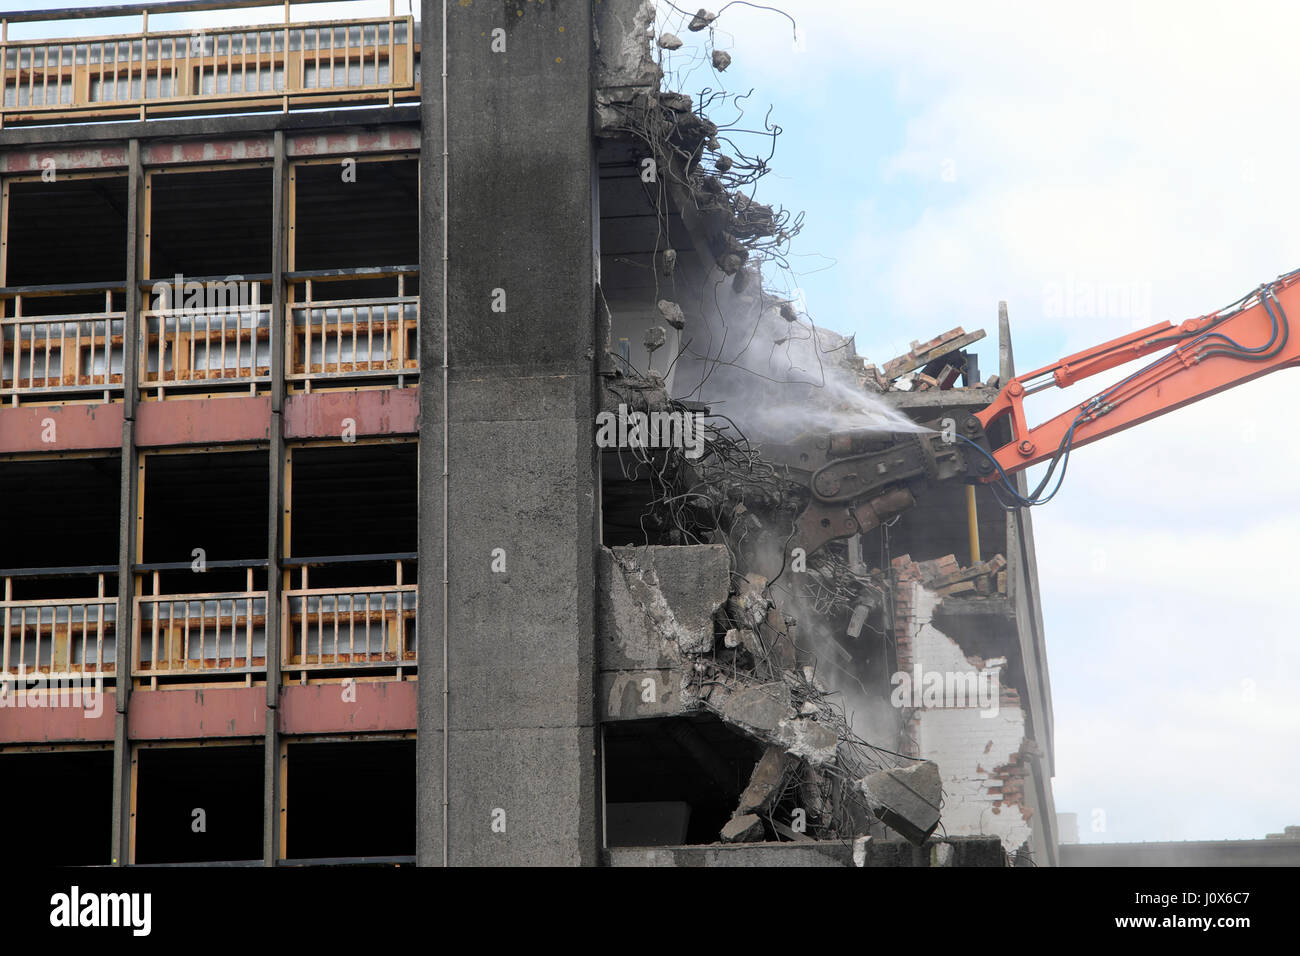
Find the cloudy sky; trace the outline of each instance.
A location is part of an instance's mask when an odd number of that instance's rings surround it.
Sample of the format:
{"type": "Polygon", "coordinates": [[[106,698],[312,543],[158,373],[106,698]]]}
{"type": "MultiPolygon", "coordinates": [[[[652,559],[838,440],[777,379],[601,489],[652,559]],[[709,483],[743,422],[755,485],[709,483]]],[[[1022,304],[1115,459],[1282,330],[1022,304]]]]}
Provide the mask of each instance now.
{"type": "MultiPolygon", "coordinates": [[[[754,89],[744,124],[759,128],[767,105],[784,132],[758,199],[808,211],[791,263],[816,322],[857,337],[859,352],[879,363],[957,324],[991,333],[979,351],[986,374],[996,370],[997,302],[1008,301],[1019,369],[1028,370],[1137,327],[1208,313],[1300,262],[1300,194],[1288,191],[1300,140],[1292,62],[1300,5],[1093,1],[1074,5],[957,0],[879,3],[862,0],[792,0],[781,5],[800,25],[770,11],[729,4],[711,41],[735,58],[726,74],[714,75],[699,51],[709,34],[682,34],[688,45],[666,61],[682,91],[754,89]],[[1074,308],[1069,291],[1096,293],[1102,308],[1074,308]]],[[[1262,379],[1084,449],[1073,458],[1064,491],[1034,515],[1056,720],[1056,808],[1079,813],[1083,841],[1257,838],[1300,820],[1300,648],[1292,603],[1300,563],[1291,543],[1300,537],[1300,432],[1286,398],[1300,388],[1300,371],[1262,379]]],[[[1043,397],[1030,416],[1042,419],[1104,386],[1043,397]]],[[[39,0],[21,7],[90,6],[85,0],[39,0]]]]}
{"type": "MultiPolygon", "coordinates": [[[[1278,2],[1231,5],[1093,2],[1067,11],[1050,4],[934,0],[926,4],[817,0],[781,4],[800,24],[796,43],[788,20],[768,11],[732,5],[716,24],[714,43],[734,56],[730,70],[718,76],[696,56],[697,35],[669,62],[689,94],[707,87],[754,92],[745,121],[758,128],[768,104],[783,133],[759,199],[807,211],[806,227],[794,244],[794,280],[816,322],[857,337],[859,352],[879,363],[954,325],[990,332],[979,350],[985,375],[997,370],[997,302],[1008,301],[1019,370],[1026,371],[1135,328],[1209,313],[1300,262],[1300,199],[1289,189],[1300,132],[1292,108],[1291,50],[1300,8],[1278,2]],[[1070,297],[1095,291],[1100,308],[1070,297]]],[[[1085,448],[1073,457],[1064,491],[1034,514],[1056,723],[1056,808],[1078,813],[1083,842],[1257,838],[1300,820],[1300,653],[1295,615],[1300,441],[1286,398],[1300,390],[1300,371],[1283,371],[1085,448]]],[[[1031,422],[1088,397],[1119,372],[1033,404],[1031,422]]]]}

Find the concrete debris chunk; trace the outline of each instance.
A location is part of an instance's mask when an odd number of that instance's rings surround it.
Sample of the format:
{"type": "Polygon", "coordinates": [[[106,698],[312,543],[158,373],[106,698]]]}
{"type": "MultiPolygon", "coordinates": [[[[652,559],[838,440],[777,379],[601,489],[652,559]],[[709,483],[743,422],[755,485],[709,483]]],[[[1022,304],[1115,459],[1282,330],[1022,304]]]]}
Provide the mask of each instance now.
{"type": "MultiPolygon", "coordinates": [[[[915,341],[911,345],[909,352],[884,363],[883,376],[888,380],[894,380],[910,372],[924,368],[929,363],[968,346],[985,337],[983,329],[968,334],[959,326],[924,343],[915,341]]],[[[927,375],[923,384],[932,383],[931,387],[938,387],[938,381],[927,375]]]]}
{"type": "Polygon", "coordinates": [[[751,628],[756,628],[768,618],[769,609],[773,606],[771,601],[764,593],[767,586],[767,579],[761,575],[751,572],[735,584],[736,592],[728,598],[727,607],[728,612],[734,620],[751,628]]]}
{"type": "Polygon", "coordinates": [[[747,814],[738,817],[734,817],[725,824],[720,833],[721,841],[725,843],[762,842],[764,834],[761,820],[757,815],[747,814]]]}
{"type": "Polygon", "coordinates": [[[779,739],[791,754],[804,758],[811,766],[820,767],[831,764],[836,759],[839,737],[833,729],[813,719],[800,718],[781,721],[779,728],[779,739]]]}
{"type": "Polygon", "coordinates": [[[672,51],[682,47],[683,41],[675,35],[670,33],[664,32],[658,39],[658,44],[661,48],[672,51]]]}
{"type": "Polygon", "coordinates": [[[648,352],[653,352],[664,345],[666,341],[666,332],[662,326],[652,326],[646,329],[643,339],[643,344],[648,352]]]}
{"type": "Polygon", "coordinates": [[[796,762],[779,746],[769,746],[754,768],[747,787],[741,796],[739,804],[733,816],[741,816],[746,814],[767,812],[776,798],[780,796],[786,775],[796,762]]]}
{"type": "Polygon", "coordinates": [[[657,306],[660,313],[668,324],[679,330],[684,329],[685,323],[682,308],[677,304],[668,300],[659,300],[657,306]]]}
{"type": "Polygon", "coordinates": [[[782,724],[791,713],[789,690],[783,682],[774,682],[766,684],[749,686],[733,690],[719,709],[720,715],[725,721],[763,738],[779,734],[782,724]]]}
{"type": "Polygon", "coordinates": [[[689,23],[688,30],[692,32],[698,32],[710,26],[718,15],[703,8],[700,8],[689,23]]]}
{"type": "Polygon", "coordinates": [[[666,277],[672,275],[675,269],[677,263],[678,255],[676,250],[669,248],[662,253],[661,260],[661,272],[666,277]]]}
{"type": "Polygon", "coordinates": [[[721,154],[715,161],[715,169],[720,173],[726,173],[732,168],[733,162],[730,157],[721,154]]]}
{"type": "Polygon", "coordinates": [[[895,768],[873,773],[858,781],[858,788],[871,810],[884,824],[897,832],[912,844],[919,846],[933,833],[939,823],[942,788],[938,765],[932,761],[924,760],[906,768],[895,768]]]}
{"type": "Polygon", "coordinates": [[[741,632],[735,628],[731,628],[726,631],[724,638],[724,646],[728,648],[735,648],[741,646],[742,642],[741,632]]]}
{"type": "Polygon", "coordinates": [[[741,256],[733,253],[729,253],[718,257],[718,264],[725,274],[729,275],[733,275],[742,268],[744,261],[741,256]]]}
{"type": "Polygon", "coordinates": [[[719,72],[723,72],[731,65],[732,59],[727,52],[719,50],[714,50],[712,54],[712,64],[714,69],[719,72]]]}

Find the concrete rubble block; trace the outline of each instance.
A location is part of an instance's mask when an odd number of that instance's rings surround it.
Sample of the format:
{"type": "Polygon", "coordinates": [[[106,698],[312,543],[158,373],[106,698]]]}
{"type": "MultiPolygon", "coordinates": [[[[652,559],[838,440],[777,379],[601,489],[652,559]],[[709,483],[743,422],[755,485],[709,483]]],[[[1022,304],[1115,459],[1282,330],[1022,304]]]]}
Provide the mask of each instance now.
{"type": "Polygon", "coordinates": [[[683,312],[681,308],[678,304],[668,300],[658,300],[657,307],[659,312],[667,323],[676,329],[681,330],[685,328],[685,322],[683,312]]]}
{"type": "Polygon", "coordinates": [[[763,842],[764,832],[761,819],[756,814],[746,814],[734,817],[725,824],[721,830],[720,839],[724,843],[763,842]]]}
{"type": "Polygon", "coordinates": [[[683,41],[675,35],[670,33],[664,32],[658,39],[658,45],[662,48],[668,50],[676,50],[682,47],[683,41]]]}
{"type": "Polygon", "coordinates": [[[767,586],[767,579],[761,575],[749,573],[736,584],[736,592],[727,599],[727,609],[732,619],[747,627],[756,628],[768,618],[769,610],[773,608],[773,603],[764,593],[767,586]]]}
{"type": "Polygon", "coordinates": [[[724,72],[731,64],[732,58],[726,51],[716,50],[712,54],[712,62],[713,68],[719,72],[724,72]]]}
{"type": "Polygon", "coordinates": [[[688,26],[688,30],[692,32],[699,32],[711,25],[713,21],[717,18],[717,14],[710,11],[704,8],[700,8],[693,17],[688,26]]]}
{"type": "Polygon", "coordinates": [[[749,783],[742,795],[734,815],[738,816],[753,813],[764,813],[770,810],[772,804],[779,796],[782,790],[782,784],[787,774],[796,762],[784,749],[778,746],[769,746],[753,770],[749,783]]]}
{"type": "Polygon", "coordinates": [[[711,698],[710,705],[724,721],[760,738],[777,741],[782,723],[790,716],[792,711],[788,686],[781,682],[773,682],[768,684],[752,685],[732,689],[719,705],[711,698]]]}
{"type": "Polygon", "coordinates": [[[811,766],[818,767],[827,766],[835,760],[839,739],[837,732],[828,726],[810,718],[797,718],[782,721],[778,729],[778,739],[791,754],[805,759],[811,766]]]}
{"type": "Polygon", "coordinates": [[[930,867],[950,867],[954,865],[955,853],[953,846],[950,843],[933,843],[930,848],[930,867]]]}
{"type": "Polygon", "coordinates": [[[938,765],[932,761],[924,760],[905,768],[894,768],[873,773],[858,781],[858,788],[872,810],[882,822],[916,846],[922,844],[936,828],[939,822],[942,787],[938,765]]]}
{"type": "Polygon", "coordinates": [[[597,601],[601,670],[674,667],[683,655],[706,653],[714,644],[714,615],[729,598],[730,558],[725,545],[692,545],[602,548],[598,554],[598,588],[597,601]]]}

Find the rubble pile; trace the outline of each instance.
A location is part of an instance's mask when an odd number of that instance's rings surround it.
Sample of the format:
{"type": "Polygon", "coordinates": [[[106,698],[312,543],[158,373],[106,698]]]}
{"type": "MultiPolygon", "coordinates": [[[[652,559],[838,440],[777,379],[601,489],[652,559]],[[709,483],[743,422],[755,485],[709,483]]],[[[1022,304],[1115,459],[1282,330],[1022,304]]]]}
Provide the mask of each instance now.
{"type": "Polygon", "coordinates": [[[1007,592],[1006,558],[999,554],[986,561],[962,568],[951,553],[935,560],[912,562],[910,555],[905,554],[892,559],[891,566],[895,572],[897,584],[919,580],[925,587],[941,596],[987,597],[995,594],[1005,596],[1007,592]]]}
{"type": "MultiPolygon", "coordinates": [[[[986,333],[953,328],[878,366],[857,354],[854,340],[815,325],[795,301],[786,301],[764,289],[765,264],[781,265],[803,217],[755,200],[750,187],[769,171],[767,142],[758,156],[745,156],[731,139],[735,132],[753,132],[754,120],[721,127],[705,114],[724,104],[743,115],[742,98],[705,90],[698,99],[658,88],[664,66],[695,32],[713,29],[714,14],[702,9],[676,33],[648,31],[653,17],[642,5],[636,22],[656,60],[643,56],[626,70],[628,80],[597,91],[599,135],[634,145],[639,177],[667,224],[669,206],[679,215],[702,262],[678,254],[671,235],[654,251],[655,315],[644,345],[651,356],[674,330],[681,333],[681,352],[660,367],[676,370],[675,400],[660,373],[641,374],[627,363],[607,365],[604,406],[667,413],[704,410],[708,422],[703,456],[689,460],[675,447],[619,454],[624,478],[650,483],[651,494],[623,507],[648,548],[671,545],[725,546],[730,584],[712,615],[712,629],[680,626],[650,572],[625,548],[615,557],[628,594],[668,649],[666,662],[650,650],[638,664],[672,674],[673,701],[654,714],[710,713],[758,745],[761,754],[718,840],[725,843],[902,838],[919,846],[938,828],[944,792],[936,763],[880,746],[882,742],[905,750],[902,716],[873,743],[858,735],[862,706],[873,698],[854,669],[869,660],[876,688],[896,661],[896,600],[918,582],[945,598],[994,598],[1008,591],[1002,555],[962,568],[953,555],[920,562],[883,555],[875,568],[842,537],[803,555],[796,569],[785,546],[811,497],[808,486],[763,456],[763,442],[784,442],[770,427],[791,424],[803,432],[832,433],[836,427],[914,429],[919,426],[878,397],[885,393],[941,391],[981,385],[977,360],[967,349],[986,333]],[[691,363],[701,385],[681,387],[691,363]],[[693,272],[704,292],[685,286],[693,272]]],[[[718,72],[730,65],[731,54],[710,48],[704,54],[718,72]]],[[[632,676],[611,683],[613,695],[630,693],[632,676]]],[[[780,129],[762,120],[773,147],[780,129]]]]}

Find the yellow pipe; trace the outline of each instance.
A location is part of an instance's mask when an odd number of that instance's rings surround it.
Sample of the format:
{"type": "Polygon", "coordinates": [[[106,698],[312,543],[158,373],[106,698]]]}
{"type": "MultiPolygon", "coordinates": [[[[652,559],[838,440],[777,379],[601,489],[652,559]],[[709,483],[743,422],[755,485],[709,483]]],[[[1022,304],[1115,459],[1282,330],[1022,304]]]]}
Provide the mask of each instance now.
{"type": "Polygon", "coordinates": [[[966,489],[966,495],[969,543],[972,566],[981,562],[975,489],[973,485],[967,484],[966,489]]]}

